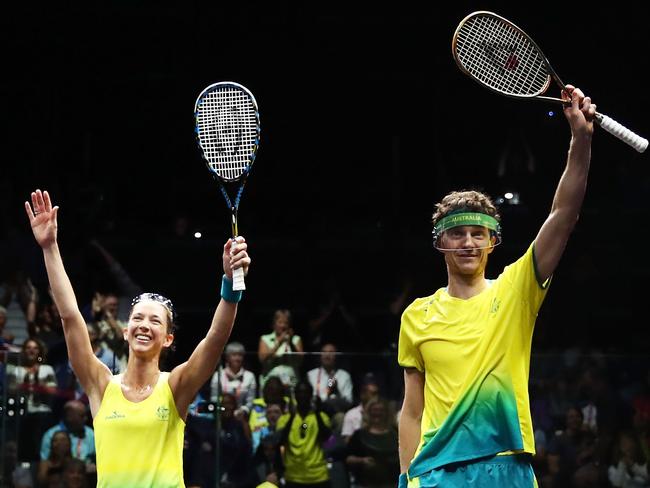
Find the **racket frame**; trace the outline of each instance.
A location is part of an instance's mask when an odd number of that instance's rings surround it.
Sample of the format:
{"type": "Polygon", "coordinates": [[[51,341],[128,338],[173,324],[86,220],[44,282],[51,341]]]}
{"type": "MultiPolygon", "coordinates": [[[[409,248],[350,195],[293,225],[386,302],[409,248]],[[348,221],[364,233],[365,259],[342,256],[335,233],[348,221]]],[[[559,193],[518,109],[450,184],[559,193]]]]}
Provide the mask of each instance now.
{"type": "MultiPolygon", "coordinates": [[[[259,111],[256,99],[248,89],[239,83],[228,81],[224,81],[211,84],[202,90],[196,100],[194,109],[195,129],[195,137],[201,153],[202,158],[213,177],[217,182],[231,214],[231,229],[233,242],[239,234],[238,225],[238,209],[246,181],[258,153],[261,131],[259,111]],[[255,136],[253,148],[245,169],[238,176],[231,178],[226,178],[220,175],[211,165],[212,163],[206,153],[200,137],[199,122],[199,110],[200,104],[207,94],[226,87],[231,87],[246,94],[254,107],[255,127],[255,136]],[[234,199],[230,198],[226,186],[236,183],[240,183],[234,199]]],[[[237,291],[245,289],[244,277],[242,267],[233,271],[233,289],[237,291]]]]}

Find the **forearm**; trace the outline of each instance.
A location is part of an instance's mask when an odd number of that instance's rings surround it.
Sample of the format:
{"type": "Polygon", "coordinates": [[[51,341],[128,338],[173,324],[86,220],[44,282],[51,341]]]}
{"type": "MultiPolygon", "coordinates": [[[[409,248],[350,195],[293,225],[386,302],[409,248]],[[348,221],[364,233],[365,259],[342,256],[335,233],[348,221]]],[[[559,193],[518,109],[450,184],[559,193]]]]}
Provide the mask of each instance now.
{"type": "Polygon", "coordinates": [[[204,340],[203,339],[205,353],[213,360],[214,366],[211,371],[215,369],[226,343],[229,338],[234,325],[237,311],[237,304],[227,301],[222,298],[219,303],[215,312],[209,329],[204,340]]]}
{"type": "Polygon", "coordinates": [[[566,166],[555,193],[551,212],[555,214],[563,220],[566,226],[573,227],[578,217],[585,195],[591,156],[591,135],[572,136],[566,166]]]}
{"type": "Polygon", "coordinates": [[[420,416],[414,416],[404,411],[400,416],[399,429],[399,450],[400,472],[403,473],[407,471],[410,464],[415,455],[420,439],[421,431],[420,416]]]}
{"type": "Polygon", "coordinates": [[[44,258],[48,277],[51,288],[54,301],[61,317],[64,321],[69,318],[80,313],[79,309],[73,289],[64,267],[58,246],[59,245],[55,243],[50,246],[43,249],[44,258]]]}

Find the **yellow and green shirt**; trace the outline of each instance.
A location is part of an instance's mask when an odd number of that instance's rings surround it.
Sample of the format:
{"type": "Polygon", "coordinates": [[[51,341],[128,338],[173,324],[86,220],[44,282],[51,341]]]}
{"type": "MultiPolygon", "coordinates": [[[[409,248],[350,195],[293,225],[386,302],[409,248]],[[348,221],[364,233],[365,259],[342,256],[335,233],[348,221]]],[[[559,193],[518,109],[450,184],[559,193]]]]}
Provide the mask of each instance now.
{"type": "Polygon", "coordinates": [[[400,366],[417,369],[425,374],[424,401],[420,444],[407,472],[410,479],[448,464],[511,451],[534,453],[534,438],[528,396],[528,381],[532,336],[537,313],[546,294],[548,281],[541,286],[536,275],[533,243],[520,259],[505,268],[501,275],[479,294],[467,300],[451,297],[443,287],[431,296],[417,299],[403,312],[400,333],[398,359],[400,366]]]}
{"type": "Polygon", "coordinates": [[[169,373],[161,373],[159,379],[150,396],[138,403],[127,400],[122,393],[120,375],[114,376],[106,389],[99,409],[93,420],[95,432],[98,488],[175,488],[184,487],[182,459],[183,441],[185,423],[179,416],[168,381],[169,373]]]}
{"type": "MultiPolygon", "coordinates": [[[[297,412],[289,430],[288,439],[288,444],[284,452],[285,476],[286,480],[296,483],[309,484],[327,481],[329,477],[325,456],[318,437],[318,424],[316,413],[312,411],[304,418],[297,412]]],[[[287,412],[278,419],[276,430],[279,431],[285,427],[292,416],[287,412]]],[[[326,413],[320,412],[321,420],[326,427],[330,427],[330,420],[326,413]]]]}

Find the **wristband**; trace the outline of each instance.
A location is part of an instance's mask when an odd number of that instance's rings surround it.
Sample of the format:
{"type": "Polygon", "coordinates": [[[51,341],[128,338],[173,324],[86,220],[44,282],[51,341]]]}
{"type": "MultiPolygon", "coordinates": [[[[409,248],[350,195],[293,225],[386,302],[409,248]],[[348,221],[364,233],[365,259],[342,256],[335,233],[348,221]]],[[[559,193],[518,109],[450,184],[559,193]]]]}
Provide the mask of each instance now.
{"type": "Polygon", "coordinates": [[[224,274],[222,278],[221,297],[226,301],[232,303],[238,303],[241,299],[242,295],[242,291],[233,291],[233,281],[224,274]]]}

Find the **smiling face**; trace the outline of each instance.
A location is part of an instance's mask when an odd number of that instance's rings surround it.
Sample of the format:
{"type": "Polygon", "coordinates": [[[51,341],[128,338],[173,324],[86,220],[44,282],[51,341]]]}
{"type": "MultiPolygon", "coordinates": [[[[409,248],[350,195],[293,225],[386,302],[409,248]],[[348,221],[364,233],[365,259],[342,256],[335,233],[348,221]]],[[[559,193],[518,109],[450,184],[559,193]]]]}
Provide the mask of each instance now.
{"type": "Polygon", "coordinates": [[[473,225],[455,227],[445,231],[441,237],[441,245],[450,274],[457,274],[465,276],[479,276],[484,274],[488,256],[493,251],[494,239],[486,227],[473,225]]]}
{"type": "Polygon", "coordinates": [[[131,352],[138,354],[152,354],[159,355],[162,349],[171,346],[174,338],[173,334],[169,333],[170,325],[167,309],[160,303],[148,300],[144,300],[137,303],[133,306],[129,320],[128,325],[124,330],[124,338],[129,344],[131,352]]]}

